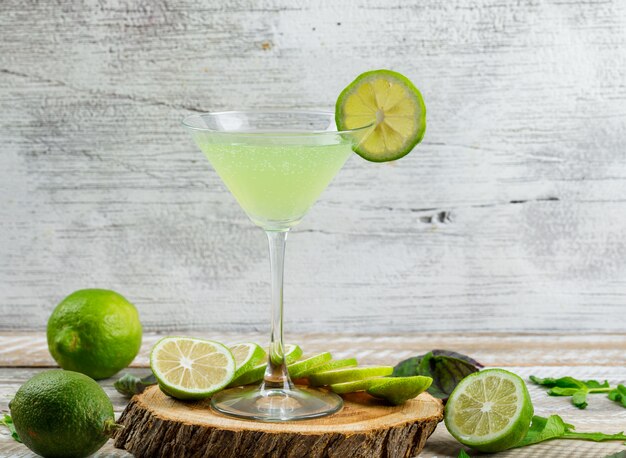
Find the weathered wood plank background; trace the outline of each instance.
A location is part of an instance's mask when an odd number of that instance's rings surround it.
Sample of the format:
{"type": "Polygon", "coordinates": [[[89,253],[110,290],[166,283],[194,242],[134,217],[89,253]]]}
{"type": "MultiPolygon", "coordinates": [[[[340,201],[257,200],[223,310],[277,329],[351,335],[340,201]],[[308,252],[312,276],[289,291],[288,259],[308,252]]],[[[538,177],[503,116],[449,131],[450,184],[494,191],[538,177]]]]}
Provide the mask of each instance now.
{"type": "Polygon", "coordinates": [[[303,223],[290,236],[286,277],[287,325],[290,330],[363,332],[510,331],[623,331],[626,280],[626,1],[458,0],[271,1],[163,0],[81,0],[67,1],[3,0],[0,4],[0,329],[43,328],[53,305],[76,288],[104,287],[118,290],[138,305],[145,327],[155,330],[207,328],[229,331],[265,331],[267,317],[268,267],[264,235],[252,226],[178,123],[181,116],[194,111],[257,108],[331,108],[339,91],[361,71],[385,66],[405,73],[422,89],[429,111],[429,126],[424,143],[410,156],[394,164],[374,165],[353,157],[303,223]]]}

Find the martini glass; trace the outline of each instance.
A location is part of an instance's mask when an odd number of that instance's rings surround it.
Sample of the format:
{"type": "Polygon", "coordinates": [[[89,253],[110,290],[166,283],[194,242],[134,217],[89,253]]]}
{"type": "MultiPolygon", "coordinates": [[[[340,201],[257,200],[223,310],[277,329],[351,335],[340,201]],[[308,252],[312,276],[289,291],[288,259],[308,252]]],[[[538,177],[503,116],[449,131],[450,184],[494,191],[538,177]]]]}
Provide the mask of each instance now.
{"type": "Polygon", "coordinates": [[[233,388],[220,392],[212,397],[211,404],[214,409],[225,414],[242,418],[266,421],[284,421],[314,418],[331,414],[341,409],[342,399],[330,391],[294,386],[289,376],[285,360],[283,340],[283,278],[285,245],[288,231],[299,223],[352,153],[352,146],[369,126],[348,131],[336,131],[334,113],[277,111],[257,112],[227,112],[196,114],[186,117],[183,123],[220,177],[252,222],[264,230],[268,238],[271,270],[271,329],[268,362],[263,381],[259,386],[233,388]]]}

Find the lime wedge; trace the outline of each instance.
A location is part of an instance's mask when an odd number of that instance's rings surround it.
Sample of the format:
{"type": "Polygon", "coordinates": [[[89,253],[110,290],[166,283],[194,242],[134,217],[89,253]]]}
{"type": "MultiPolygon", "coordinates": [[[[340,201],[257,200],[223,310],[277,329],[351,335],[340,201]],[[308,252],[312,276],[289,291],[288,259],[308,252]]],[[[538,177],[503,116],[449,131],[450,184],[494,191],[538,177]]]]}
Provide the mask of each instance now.
{"type": "Polygon", "coordinates": [[[335,119],[339,130],[348,130],[372,126],[359,134],[354,151],[365,159],[374,162],[383,162],[396,160],[408,154],[423,138],[426,127],[426,109],[420,92],[404,75],[388,70],[376,70],[361,74],[342,91],[336,103],[335,119]]]}
{"type": "Polygon", "coordinates": [[[236,362],[236,371],[234,377],[235,379],[259,364],[266,358],[266,352],[258,345],[254,343],[239,343],[228,348],[230,350],[236,362]]]}
{"type": "Polygon", "coordinates": [[[432,383],[432,378],[423,376],[411,376],[409,377],[385,377],[374,381],[370,387],[366,388],[367,393],[377,398],[383,399],[394,405],[398,405],[402,404],[408,400],[416,397],[427,389],[432,383]]]}
{"type": "MultiPolygon", "coordinates": [[[[229,387],[241,386],[259,382],[263,379],[267,366],[266,362],[255,366],[242,373],[229,384],[229,387]]],[[[302,349],[297,345],[287,344],[284,349],[285,351],[285,359],[288,365],[296,362],[302,356],[302,349]]]]}
{"type": "Polygon", "coordinates": [[[533,407],[525,382],[518,376],[502,369],[488,369],[467,376],[459,383],[450,396],[446,405],[444,418],[447,429],[458,441],[479,451],[488,452],[497,452],[513,447],[525,436],[529,429],[533,414],[533,407]]]}
{"type": "Polygon", "coordinates": [[[288,366],[288,371],[291,378],[301,378],[303,373],[331,360],[332,356],[329,352],[325,352],[311,357],[303,360],[298,361],[288,366]]]}
{"type": "Polygon", "coordinates": [[[390,375],[393,371],[393,367],[389,366],[370,366],[368,367],[342,368],[313,374],[308,377],[310,382],[314,386],[329,385],[360,380],[373,377],[390,375]]]}
{"type": "Polygon", "coordinates": [[[159,383],[170,396],[185,400],[206,398],[228,385],[234,377],[236,366],[235,360],[228,348],[217,342],[193,338],[175,337],[166,337],[155,343],[150,356],[150,366],[159,383]]]}
{"type": "Polygon", "coordinates": [[[354,367],[358,365],[356,358],[349,358],[347,359],[335,360],[331,360],[325,363],[311,368],[311,369],[300,374],[300,377],[307,377],[313,374],[341,368],[350,367],[354,367]]]}

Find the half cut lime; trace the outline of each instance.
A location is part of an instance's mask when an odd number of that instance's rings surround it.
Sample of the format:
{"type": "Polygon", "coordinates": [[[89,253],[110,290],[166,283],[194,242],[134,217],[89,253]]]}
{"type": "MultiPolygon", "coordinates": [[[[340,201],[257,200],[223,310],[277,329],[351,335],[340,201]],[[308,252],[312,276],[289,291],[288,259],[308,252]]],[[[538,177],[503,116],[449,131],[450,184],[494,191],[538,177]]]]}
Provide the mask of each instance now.
{"type": "Polygon", "coordinates": [[[533,414],[533,408],[527,388],[523,380],[515,374],[501,369],[489,369],[469,375],[460,382],[452,393],[446,405],[444,418],[447,429],[458,441],[479,451],[490,452],[497,452],[513,447],[525,436],[529,429],[533,414]]]}
{"type": "Polygon", "coordinates": [[[193,338],[179,337],[166,337],[157,342],[153,348],[150,357],[150,366],[159,384],[167,394],[176,398],[186,400],[206,398],[225,387],[233,379],[236,369],[235,359],[227,347],[217,342],[193,338]]]}

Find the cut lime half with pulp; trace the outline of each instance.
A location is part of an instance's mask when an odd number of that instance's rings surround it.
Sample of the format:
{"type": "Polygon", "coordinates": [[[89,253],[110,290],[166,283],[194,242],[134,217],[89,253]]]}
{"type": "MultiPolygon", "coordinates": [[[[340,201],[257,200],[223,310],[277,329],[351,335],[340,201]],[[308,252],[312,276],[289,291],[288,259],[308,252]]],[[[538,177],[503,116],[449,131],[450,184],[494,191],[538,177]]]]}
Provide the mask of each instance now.
{"type": "Polygon", "coordinates": [[[375,162],[384,162],[396,160],[408,154],[423,138],[426,127],[426,109],[420,92],[404,75],[388,70],[376,70],[363,73],[342,91],[336,103],[335,117],[338,130],[358,129],[367,126],[371,126],[358,133],[354,151],[367,160],[375,162]]]}
{"type": "Polygon", "coordinates": [[[167,337],[158,341],[153,348],[150,357],[150,366],[160,386],[164,387],[166,392],[173,397],[185,400],[206,398],[225,387],[233,379],[236,368],[235,360],[228,348],[217,342],[201,339],[181,337],[167,337]]]}
{"type": "Polygon", "coordinates": [[[518,376],[502,369],[488,369],[467,376],[459,383],[452,393],[446,405],[444,418],[447,429],[458,441],[479,451],[488,452],[497,452],[513,447],[525,436],[529,429],[533,414],[533,407],[525,382],[518,376]]]}
{"type": "Polygon", "coordinates": [[[241,343],[229,347],[230,350],[235,360],[236,366],[236,371],[234,377],[235,379],[259,364],[266,358],[266,352],[258,345],[254,343],[241,343]]]}

